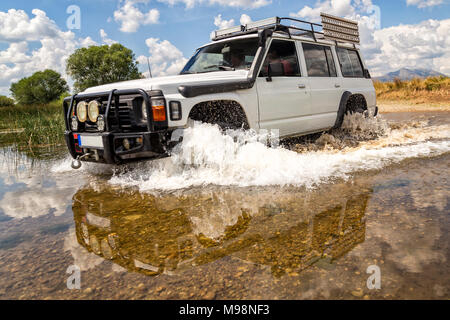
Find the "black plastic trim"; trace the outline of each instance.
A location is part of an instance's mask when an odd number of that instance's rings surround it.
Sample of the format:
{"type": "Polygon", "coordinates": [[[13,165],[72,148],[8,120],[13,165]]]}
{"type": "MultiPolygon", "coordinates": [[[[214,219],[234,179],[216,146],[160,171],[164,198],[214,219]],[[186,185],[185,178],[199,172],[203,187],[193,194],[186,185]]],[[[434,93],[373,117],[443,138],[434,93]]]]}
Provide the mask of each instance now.
{"type": "Polygon", "coordinates": [[[71,155],[75,159],[83,154],[76,151],[75,148],[75,140],[73,137],[74,134],[82,135],[101,136],[103,141],[103,150],[97,150],[100,154],[100,160],[98,161],[92,158],[87,158],[81,159],[81,161],[106,163],[111,164],[119,164],[125,162],[128,160],[141,160],[165,157],[168,156],[167,148],[166,135],[170,133],[167,131],[162,133],[158,132],[117,133],[109,132],[100,134],[71,132],[66,130],[65,133],[65,138],[67,146],[71,155]],[[142,136],[143,140],[143,145],[137,148],[123,152],[116,152],[115,147],[115,140],[129,138],[137,138],[142,136]]]}
{"type": "Polygon", "coordinates": [[[341,127],[345,114],[346,110],[347,102],[352,93],[348,91],[345,91],[342,96],[341,99],[339,106],[338,112],[337,114],[337,118],[334,126],[333,129],[336,129],[341,127]]]}
{"type": "Polygon", "coordinates": [[[178,89],[179,91],[184,97],[189,98],[207,94],[223,93],[232,91],[236,90],[249,89],[253,87],[254,83],[248,80],[239,81],[226,83],[220,83],[209,85],[185,86],[180,86],[178,89]]]}

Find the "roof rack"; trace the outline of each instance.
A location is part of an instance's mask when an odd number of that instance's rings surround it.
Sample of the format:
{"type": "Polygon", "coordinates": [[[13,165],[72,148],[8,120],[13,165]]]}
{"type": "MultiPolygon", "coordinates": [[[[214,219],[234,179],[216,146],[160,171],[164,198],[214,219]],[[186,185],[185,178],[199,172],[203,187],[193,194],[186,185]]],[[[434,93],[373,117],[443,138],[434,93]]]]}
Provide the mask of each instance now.
{"type": "Polygon", "coordinates": [[[325,39],[337,42],[343,42],[355,44],[359,44],[359,36],[358,23],[354,21],[338,17],[323,13],[321,13],[322,20],[322,24],[315,23],[288,17],[274,17],[230,28],[215,31],[214,36],[212,40],[215,41],[258,32],[260,30],[271,29],[275,32],[282,32],[287,34],[290,38],[293,36],[304,36],[311,37],[316,43],[318,39],[325,39]],[[294,24],[302,24],[307,26],[302,27],[294,24]],[[283,23],[285,21],[288,23],[283,23]]]}

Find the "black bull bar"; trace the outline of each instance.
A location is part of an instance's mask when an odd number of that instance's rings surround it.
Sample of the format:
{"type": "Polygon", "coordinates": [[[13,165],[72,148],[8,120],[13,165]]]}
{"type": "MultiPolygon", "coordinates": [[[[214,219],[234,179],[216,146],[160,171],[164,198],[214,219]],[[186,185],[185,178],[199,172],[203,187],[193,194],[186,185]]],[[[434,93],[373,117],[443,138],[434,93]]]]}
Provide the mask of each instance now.
{"type": "MultiPolygon", "coordinates": [[[[86,99],[99,98],[104,98],[108,97],[106,110],[104,115],[105,121],[105,131],[112,131],[109,122],[109,115],[112,103],[116,106],[114,109],[116,120],[120,127],[119,107],[120,101],[120,96],[129,95],[140,95],[145,102],[147,114],[147,128],[149,132],[155,132],[155,126],[153,116],[153,114],[150,109],[151,107],[150,95],[144,89],[124,89],[120,90],[115,89],[106,92],[94,93],[76,94],[68,98],[64,99],[65,119],[66,128],[70,131],[70,120],[72,112],[78,101],[86,99]],[[66,104],[69,100],[70,102],[66,109],[66,104]]],[[[161,91],[154,91],[155,95],[162,96],[161,91]]]]}
{"type": "Polygon", "coordinates": [[[134,161],[147,158],[157,158],[167,156],[168,131],[167,128],[168,111],[166,106],[166,121],[155,123],[151,105],[151,98],[163,99],[164,97],[161,91],[157,90],[147,92],[142,89],[125,89],[119,90],[115,89],[107,92],[101,92],[77,94],[64,99],[64,116],[66,128],[65,137],[70,153],[74,159],[91,162],[121,163],[129,161],[134,161]],[[91,99],[100,99],[107,102],[106,108],[104,113],[105,127],[104,131],[95,133],[89,132],[81,132],[77,133],[73,132],[70,123],[73,112],[78,102],[91,99]],[[146,129],[144,125],[139,129],[128,132],[123,131],[121,127],[119,109],[121,96],[134,96],[141,97],[145,103],[147,114],[146,129]],[[104,149],[98,151],[101,158],[96,160],[76,150],[73,134],[92,135],[101,136],[104,144],[104,149]],[[126,151],[117,152],[115,149],[115,140],[138,137],[143,139],[143,144],[139,148],[126,151]],[[116,129],[116,123],[111,124],[110,121],[113,116],[118,124],[116,129]]]}

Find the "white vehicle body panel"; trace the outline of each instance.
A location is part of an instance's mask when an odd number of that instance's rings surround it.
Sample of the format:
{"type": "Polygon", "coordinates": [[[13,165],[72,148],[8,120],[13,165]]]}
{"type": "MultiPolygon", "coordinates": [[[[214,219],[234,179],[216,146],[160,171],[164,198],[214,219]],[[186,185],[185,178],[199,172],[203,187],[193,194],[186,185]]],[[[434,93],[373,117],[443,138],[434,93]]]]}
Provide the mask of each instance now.
{"type": "MultiPolygon", "coordinates": [[[[211,72],[207,73],[191,74],[135,80],[104,85],[87,89],[83,93],[105,92],[115,89],[126,89],[161,90],[167,101],[167,105],[172,101],[180,101],[182,106],[182,119],[178,121],[168,121],[169,128],[181,128],[187,125],[189,114],[193,107],[202,102],[221,100],[230,100],[235,101],[241,105],[246,115],[250,128],[255,129],[279,129],[281,137],[306,134],[326,130],[334,126],[343,94],[347,91],[353,94],[360,94],[364,95],[369,110],[374,110],[376,105],[376,98],[372,80],[364,78],[343,78],[334,46],[334,42],[325,40],[313,42],[309,39],[294,37],[290,40],[285,35],[274,35],[273,39],[282,39],[296,42],[297,50],[302,77],[273,77],[272,82],[268,82],[265,77],[258,77],[253,88],[223,93],[207,94],[189,98],[184,97],[178,90],[179,86],[184,85],[224,84],[238,80],[247,80],[250,72],[245,70],[211,72]],[[336,65],[337,77],[324,77],[316,78],[307,76],[305,59],[302,48],[301,42],[307,42],[331,46],[336,65]]],[[[235,39],[254,37],[257,35],[245,35],[235,39]]],[[[364,67],[364,61],[358,49],[364,67]]]]}

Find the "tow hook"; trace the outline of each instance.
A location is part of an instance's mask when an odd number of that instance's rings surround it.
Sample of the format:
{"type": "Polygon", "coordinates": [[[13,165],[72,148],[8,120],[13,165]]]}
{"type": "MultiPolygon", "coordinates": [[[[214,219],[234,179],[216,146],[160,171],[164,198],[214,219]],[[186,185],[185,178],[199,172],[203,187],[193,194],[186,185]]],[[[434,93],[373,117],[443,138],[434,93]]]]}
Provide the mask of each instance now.
{"type": "Polygon", "coordinates": [[[86,157],[88,157],[92,155],[91,153],[88,153],[81,156],[76,157],[78,158],[72,160],[71,167],[76,170],[81,168],[82,164],[82,162],[80,160],[86,157]]]}
{"type": "Polygon", "coordinates": [[[77,158],[78,159],[73,159],[71,163],[71,167],[76,170],[80,168],[81,168],[82,164],[80,160],[77,158]]]}

